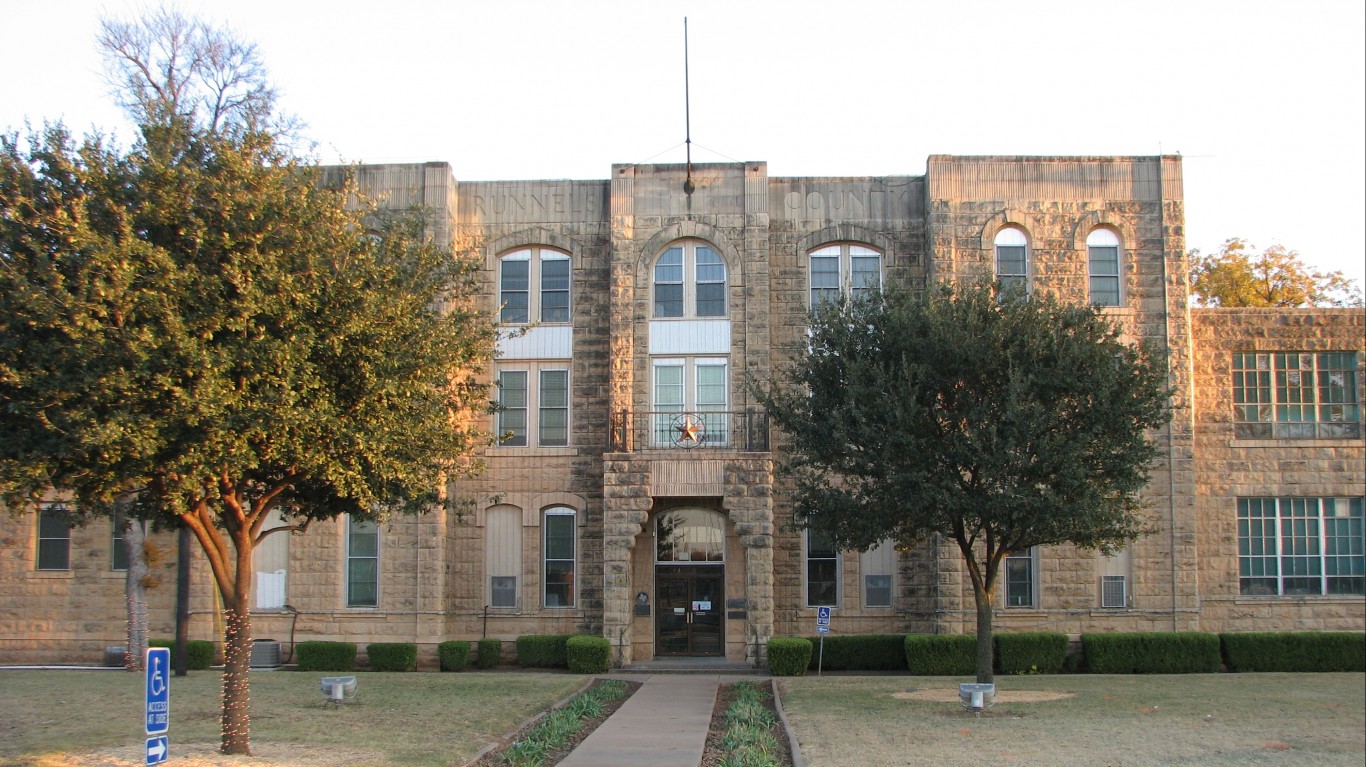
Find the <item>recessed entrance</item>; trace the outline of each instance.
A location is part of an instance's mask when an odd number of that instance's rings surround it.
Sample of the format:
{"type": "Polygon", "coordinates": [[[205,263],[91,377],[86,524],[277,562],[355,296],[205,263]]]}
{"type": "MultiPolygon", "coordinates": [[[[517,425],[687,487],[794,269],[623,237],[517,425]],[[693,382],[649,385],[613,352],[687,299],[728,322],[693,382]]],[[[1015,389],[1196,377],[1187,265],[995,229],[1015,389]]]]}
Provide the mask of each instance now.
{"type": "Polygon", "coordinates": [[[656,568],[657,613],[656,628],[656,654],[660,656],[724,656],[724,567],[708,565],[661,565],[656,568]]]}

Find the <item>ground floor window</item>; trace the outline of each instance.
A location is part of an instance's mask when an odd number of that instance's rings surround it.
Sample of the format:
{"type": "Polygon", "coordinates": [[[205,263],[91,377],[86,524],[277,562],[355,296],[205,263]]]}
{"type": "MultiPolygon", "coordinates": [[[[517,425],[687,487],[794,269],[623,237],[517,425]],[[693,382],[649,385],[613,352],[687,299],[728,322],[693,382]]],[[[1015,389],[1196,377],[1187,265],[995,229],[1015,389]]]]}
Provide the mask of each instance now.
{"type": "Polygon", "coordinates": [[[1006,576],[1006,606],[1020,608],[1037,608],[1036,590],[1037,576],[1037,564],[1036,549],[1032,547],[1022,551],[1010,553],[1005,560],[1006,576]]]}
{"type": "Polygon", "coordinates": [[[1248,497],[1237,500],[1240,579],[1240,594],[1247,595],[1359,595],[1366,593],[1366,533],[1363,529],[1363,498],[1269,497],[1248,497]]]}
{"type": "Polygon", "coordinates": [[[36,561],[37,570],[70,570],[71,536],[71,520],[70,513],[65,505],[59,503],[45,505],[39,509],[36,561]]]}
{"type": "Polygon", "coordinates": [[[838,553],[830,536],[809,528],[806,535],[806,606],[836,606],[838,594],[838,553]]]}
{"type": "Polygon", "coordinates": [[[347,607],[378,607],[378,588],[379,528],[376,522],[348,517],[347,580],[347,607]]]}
{"type": "Polygon", "coordinates": [[[575,607],[576,517],[575,510],[563,507],[557,507],[545,510],[543,522],[544,562],[544,607],[575,607]]]}

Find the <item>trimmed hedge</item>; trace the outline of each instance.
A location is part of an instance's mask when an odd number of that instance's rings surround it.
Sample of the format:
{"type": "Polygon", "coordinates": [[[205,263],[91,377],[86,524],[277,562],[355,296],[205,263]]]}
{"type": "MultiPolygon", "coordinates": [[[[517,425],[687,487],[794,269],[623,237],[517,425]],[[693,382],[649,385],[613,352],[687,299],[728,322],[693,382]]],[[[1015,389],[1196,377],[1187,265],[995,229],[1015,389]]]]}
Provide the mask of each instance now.
{"type": "Polygon", "coordinates": [[[471,647],[468,641],[443,641],[438,646],[439,667],[441,671],[462,671],[466,669],[469,663],[471,647]]]}
{"type": "Polygon", "coordinates": [[[1202,632],[1146,632],[1130,633],[1082,634],[1082,640],[1088,670],[1092,673],[1118,674],[1135,673],[1216,673],[1220,667],[1220,641],[1218,635],[1202,632]]]}
{"type": "Polygon", "coordinates": [[[808,670],[816,670],[818,662],[824,670],[858,670],[903,671],[907,669],[903,635],[854,635],[828,636],[824,640],[823,655],[819,637],[808,638],[814,648],[808,670]]]}
{"type": "Polygon", "coordinates": [[[477,653],[474,659],[474,665],[480,669],[492,669],[500,664],[502,652],[502,640],[490,638],[481,638],[477,644],[477,653]]]}
{"type": "Polygon", "coordinates": [[[976,673],[976,635],[915,635],[905,636],[904,649],[908,669],[912,674],[927,676],[952,676],[971,675],[976,673]]]}
{"type": "MultiPolygon", "coordinates": [[[[209,668],[213,663],[215,655],[214,643],[207,640],[187,640],[186,647],[189,670],[204,670],[209,668]]],[[[151,639],[147,641],[149,647],[170,648],[174,659],[175,640],[171,639],[151,639]]]]}
{"type": "Polygon", "coordinates": [[[357,647],[354,643],[325,641],[306,641],[295,644],[295,652],[299,671],[316,671],[345,672],[354,670],[357,652],[357,647]]]}
{"type": "Polygon", "coordinates": [[[531,668],[564,668],[568,666],[567,651],[568,635],[524,635],[516,639],[516,653],[518,665],[531,668]]]}
{"type": "Polygon", "coordinates": [[[767,644],[767,655],[769,671],[774,676],[800,676],[804,674],[810,662],[813,650],[812,643],[805,638],[771,638],[767,644]]]}
{"type": "Polygon", "coordinates": [[[1066,633],[1054,632],[1021,632],[994,635],[995,671],[1004,674],[1056,674],[1063,670],[1069,641],[1066,633]]]}
{"type": "Polygon", "coordinates": [[[1219,638],[1225,665],[1230,672],[1366,672],[1366,633],[1309,631],[1305,632],[1245,632],[1220,634],[1219,638]]]}
{"type": "Polygon", "coordinates": [[[590,635],[577,635],[569,638],[566,643],[567,666],[571,672],[582,674],[602,674],[610,669],[610,644],[605,637],[590,635]]]}
{"type": "Polygon", "coordinates": [[[417,647],[415,643],[372,643],[366,646],[366,652],[371,670],[386,672],[405,672],[415,670],[417,659],[417,647]]]}

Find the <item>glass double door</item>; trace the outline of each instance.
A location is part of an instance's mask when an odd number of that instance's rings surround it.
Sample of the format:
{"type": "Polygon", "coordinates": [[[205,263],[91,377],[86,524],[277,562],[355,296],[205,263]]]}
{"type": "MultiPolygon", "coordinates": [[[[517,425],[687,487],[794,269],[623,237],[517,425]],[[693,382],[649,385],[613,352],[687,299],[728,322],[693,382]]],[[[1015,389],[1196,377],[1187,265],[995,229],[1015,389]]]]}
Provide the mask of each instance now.
{"type": "Polygon", "coordinates": [[[706,565],[684,566],[661,566],[656,568],[656,654],[662,656],[724,656],[724,588],[723,567],[706,565]]]}

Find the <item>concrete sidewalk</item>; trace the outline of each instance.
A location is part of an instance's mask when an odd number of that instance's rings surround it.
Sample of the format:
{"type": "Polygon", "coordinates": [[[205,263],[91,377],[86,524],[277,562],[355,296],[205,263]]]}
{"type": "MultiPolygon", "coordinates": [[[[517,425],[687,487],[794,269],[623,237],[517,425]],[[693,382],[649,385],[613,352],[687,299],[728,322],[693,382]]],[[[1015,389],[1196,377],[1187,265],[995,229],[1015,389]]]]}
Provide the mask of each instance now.
{"type": "Polygon", "coordinates": [[[560,767],[698,767],[702,758],[720,680],[718,675],[680,674],[664,674],[641,677],[624,677],[643,682],[643,686],[560,763],[560,767]]]}

